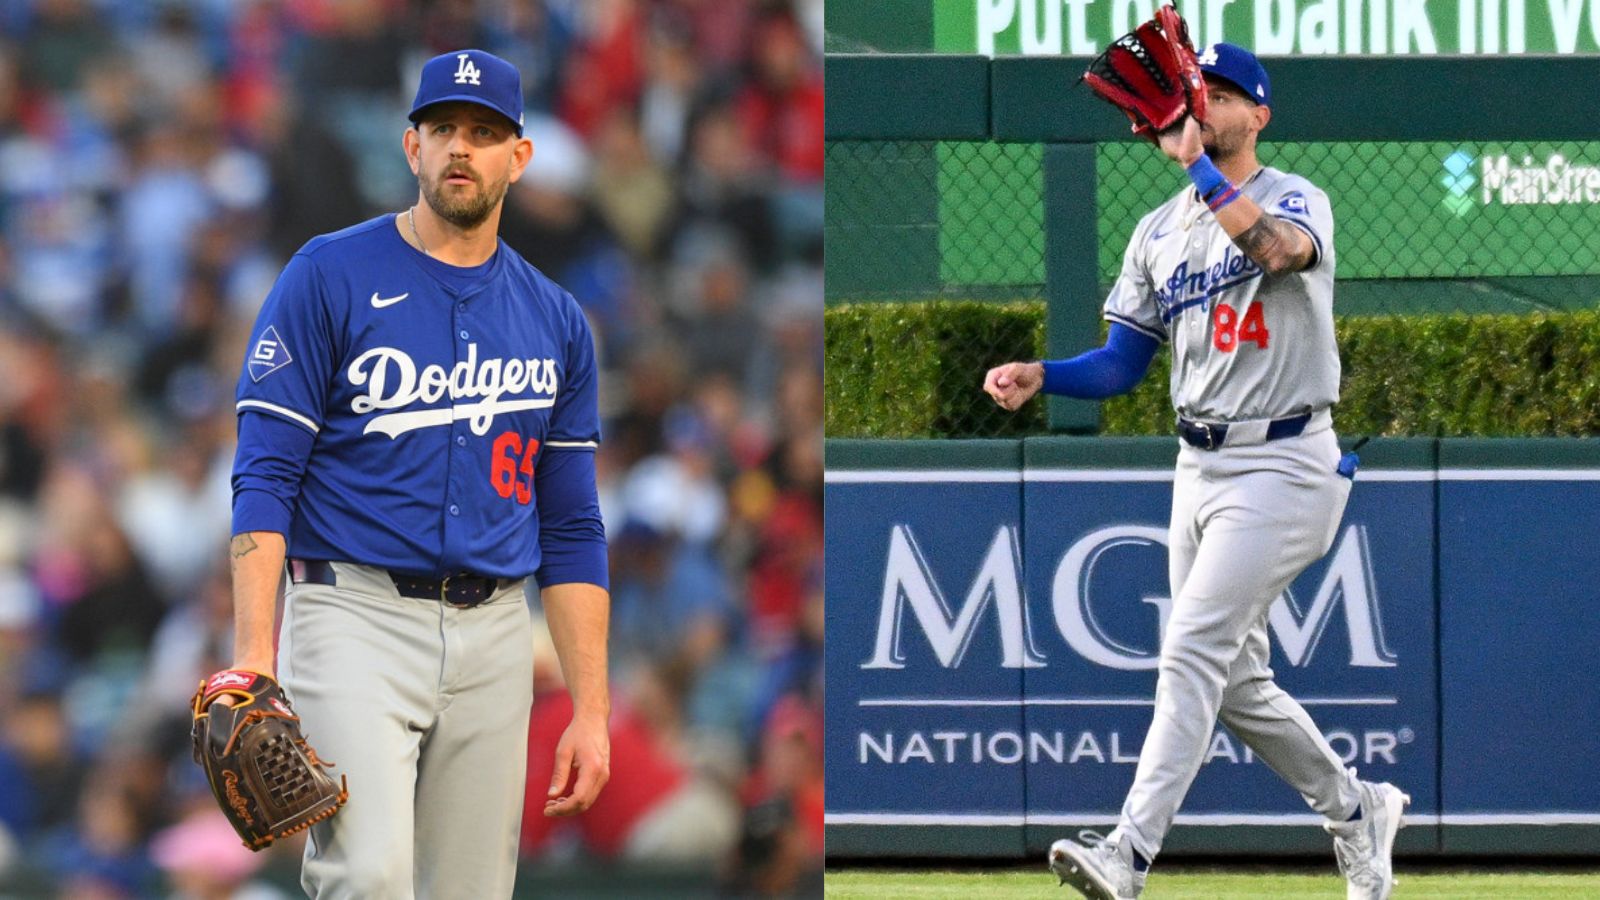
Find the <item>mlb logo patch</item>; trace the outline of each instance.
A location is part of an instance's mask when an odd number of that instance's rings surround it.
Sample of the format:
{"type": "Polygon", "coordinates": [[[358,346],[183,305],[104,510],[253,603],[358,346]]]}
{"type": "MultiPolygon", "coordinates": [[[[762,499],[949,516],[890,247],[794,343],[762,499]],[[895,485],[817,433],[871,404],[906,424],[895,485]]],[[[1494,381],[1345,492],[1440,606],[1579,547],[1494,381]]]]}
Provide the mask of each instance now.
{"type": "Polygon", "coordinates": [[[1300,215],[1306,215],[1308,211],[1307,203],[1304,195],[1298,192],[1292,192],[1287,194],[1279,201],[1278,206],[1288,212],[1300,215]]]}
{"type": "Polygon", "coordinates": [[[247,368],[253,381],[258,382],[267,375],[291,363],[292,359],[284,343],[272,325],[267,327],[249,353],[247,368]]]}

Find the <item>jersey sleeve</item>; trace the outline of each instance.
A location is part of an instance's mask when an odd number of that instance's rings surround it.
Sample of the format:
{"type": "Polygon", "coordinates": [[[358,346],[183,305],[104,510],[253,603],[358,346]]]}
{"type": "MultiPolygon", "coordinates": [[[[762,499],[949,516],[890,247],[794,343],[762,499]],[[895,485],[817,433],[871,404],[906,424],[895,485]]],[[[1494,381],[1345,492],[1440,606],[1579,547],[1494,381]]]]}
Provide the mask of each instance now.
{"type": "Polygon", "coordinates": [[[572,313],[566,349],[565,383],[554,404],[545,446],[552,449],[595,450],[600,439],[597,368],[593,337],[587,321],[569,295],[572,313]]]}
{"type": "Polygon", "coordinates": [[[594,454],[589,452],[563,452],[551,454],[541,461],[535,472],[535,491],[539,521],[540,563],[534,579],[541,588],[564,583],[582,582],[608,588],[608,550],[604,526],[599,507],[594,454]]]}
{"type": "Polygon", "coordinates": [[[288,535],[305,470],[317,437],[290,420],[248,408],[238,415],[238,439],[232,479],[233,495],[233,535],[262,530],[288,535]]]}
{"type": "Polygon", "coordinates": [[[1265,212],[1294,225],[1307,233],[1314,245],[1314,258],[1307,271],[1318,268],[1331,261],[1333,244],[1333,221],[1330,202],[1326,194],[1303,178],[1291,177],[1285,180],[1263,206],[1265,212]]]}
{"type": "Polygon", "coordinates": [[[323,423],[336,352],[326,290],[313,262],[303,254],[296,254],[286,266],[264,302],[251,334],[236,392],[236,410],[240,413],[253,411],[272,415],[295,424],[315,434],[323,423]]]}
{"type": "Polygon", "coordinates": [[[600,436],[594,343],[587,321],[570,295],[571,324],[566,350],[566,386],[559,392],[552,414],[545,447],[553,452],[541,460],[535,475],[541,561],[534,578],[541,588],[563,583],[582,582],[608,587],[608,556],[604,527],[599,508],[594,454],[600,436]]]}
{"type": "Polygon", "coordinates": [[[1134,330],[1163,342],[1169,338],[1159,304],[1150,280],[1143,253],[1150,222],[1147,217],[1135,230],[1125,251],[1121,271],[1104,304],[1104,318],[1109,321],[1122,324],[1134,330]]]}

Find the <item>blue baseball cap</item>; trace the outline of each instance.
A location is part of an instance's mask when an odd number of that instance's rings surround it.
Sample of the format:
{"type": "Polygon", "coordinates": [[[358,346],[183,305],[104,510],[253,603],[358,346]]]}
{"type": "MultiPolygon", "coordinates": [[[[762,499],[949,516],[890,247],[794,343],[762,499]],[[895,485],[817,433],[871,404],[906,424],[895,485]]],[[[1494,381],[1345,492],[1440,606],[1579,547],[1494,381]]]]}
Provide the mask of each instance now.
{"type": "Polygon", "coordinates": [[[1216,76],[1236,86],[1259,105],[1271,106],[1271,85],[1266,71],[1256,56],[1247,49],[1231,43],[1215,43],[1206,48],[1198,57],[1199,66],[1204,73],[1216,76]]]}
{"type": "Polygon", "coordinates": [[[458,101],[479,104],[500,113],[512,122],[519,137],[523,135],[523,98],[520,72],[513,64],[489,53],[473,48],[438,55],[424,64],[409,119],[416,124],[425,108],[441,102],[458,101]]]}

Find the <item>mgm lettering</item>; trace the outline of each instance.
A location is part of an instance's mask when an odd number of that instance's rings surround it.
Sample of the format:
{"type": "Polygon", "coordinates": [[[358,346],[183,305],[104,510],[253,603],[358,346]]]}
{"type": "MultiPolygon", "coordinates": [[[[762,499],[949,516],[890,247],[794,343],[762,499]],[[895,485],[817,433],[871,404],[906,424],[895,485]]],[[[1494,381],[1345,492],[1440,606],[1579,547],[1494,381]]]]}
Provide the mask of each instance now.
{"type": "MultiPolygon", "coordinates": [[[[907,666],[908,625],[920,631],[938,663],[949,670],[963,665],[978,629],[991,620],[999,630],[1000,660],[977,662],[1008,668],[1046,668],[1049,659],[1039,646],[1025,599],[1016,527],[1006,525],[998,528],[959,607],[951,607],[909,525],[892,525],[873,652],[861,669],[901,669],[907,666]]],[[[1300,603],[1289,590],[1273,602],[1268,613],[1272,636],[1291,666],[1310,666],[1322,636],[1339,608],[1349,637],[1349,667],[1391,667],[1397,660],[1385,645],[1366,531],[1354,523],[1344,528],[1310,603],[1300,603]]],[[[1051,608],[1057,630],[1067,647],[1094,664],[1119,670],[1154,670],[1159,664],[1158,654],[1128,647],[1109,637],[1096,622],[1093,574],[1108,552],[1124,547],[1166,547],[1166,529],[1140,524],[1117,524],[1095,530],[1077,539],[1058,560],[1051,585],[1051,608]]],[[[1163,634],[1173,603],[1169,596],[1144,596],[1141,601],[1155,607],[1163,634]]]]}

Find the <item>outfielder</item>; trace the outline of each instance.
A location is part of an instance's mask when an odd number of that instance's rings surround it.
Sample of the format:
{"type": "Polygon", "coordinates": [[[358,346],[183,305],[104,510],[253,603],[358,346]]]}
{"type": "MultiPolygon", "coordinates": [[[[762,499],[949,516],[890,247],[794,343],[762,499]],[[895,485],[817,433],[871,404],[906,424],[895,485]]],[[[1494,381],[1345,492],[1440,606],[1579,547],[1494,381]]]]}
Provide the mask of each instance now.
{"type": "MultiPolygon", "coordinates": [[[[536,580],[576,711],[560,742],[544,813],[565,816],[589,807],[608,777],[607,558],[596,493],[594,455],[599,431],[592,337],[575,299],[497,239],[503,198],[534,152],[521,130],[521,78],[513,65],[476,49],[434,57],[423,68],[402,146],[420,187],[417,205],[308,242],[289,262],[259,313],[237,392],[239,442],[234,474],[235,670],[279,676],[309,741],[348,782],[348,803],[311,825],[301,881],[318,898],[491,898],[511,895],[522,804],[532,677],[530,618],[524,595],[525,578],[536,580]],[[273,645],[275,595],[287,560],[290,577],[276,658],[273,645]]],[[[201,715],[229,679],[222,672],[196,702],[201,715]]]]}
{"type": "Polygon", "coordinates": [[[1332,313],[1335,258],[1332,217],[1327,196],[1304,178],[1259,165],[1256,139],[1271,117],[1271,83],[1255,55],[1232,44],[1216,44],[1198,58],[1210,99],[1204,126],[1187,116],[1158,135],[1160,150],[1185,168],[1194,184],[1141,220],[1127,248],[1121,273],[1103,308],[1110,325],[1107,345],[1065,361],[1009,363],[988,371],[984,388],[1003,408],[1015,409],[1039,391],[1096,399],[1130,391],[1143,376],[1160,342],[1172,345],[1171,393],[1181,439],[1174,484],[1169,569],[1173,606],[1161,647],[1154,715],[1117,828],[1106,838],[1085,831],[1084,844],[1062,839],[1050,847],[1050,868],[1091,898],[1136,898],[1201,762],[1218,717],[1326,818],[1351,898],[1386,898],[1392,887],[1390,849],[1408,797],[1392,785],[1363,782],[1346,769],[1303,708],[1275,684],[1269,665],[1267,608],[1301,571],[1329,550],[1351,489],[1353,466],[1342,462],[1328,407],[1337,401],[1340,370],[1332,313]]]}

